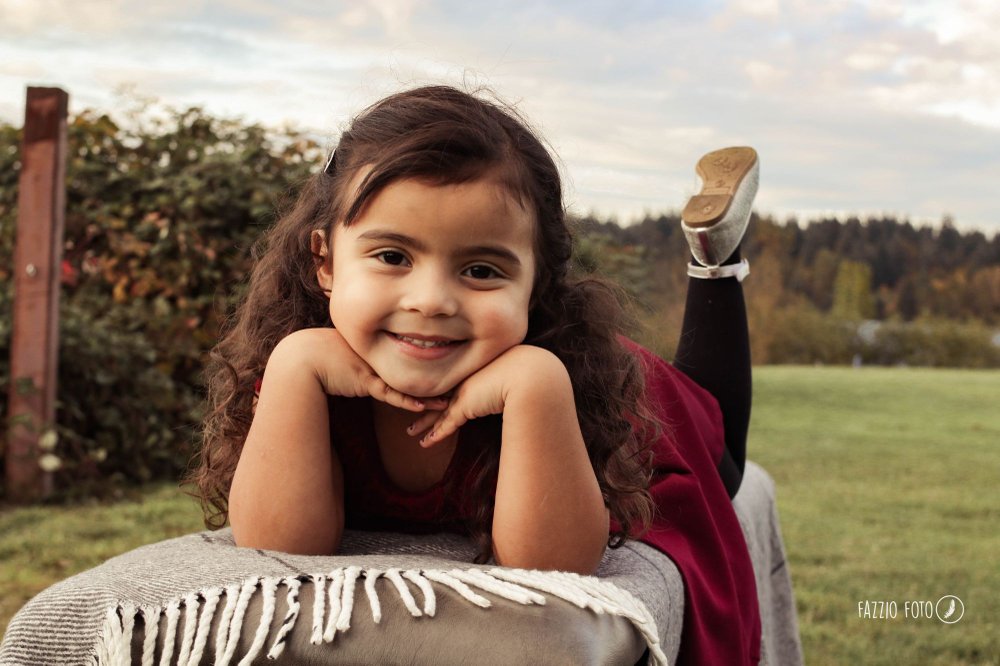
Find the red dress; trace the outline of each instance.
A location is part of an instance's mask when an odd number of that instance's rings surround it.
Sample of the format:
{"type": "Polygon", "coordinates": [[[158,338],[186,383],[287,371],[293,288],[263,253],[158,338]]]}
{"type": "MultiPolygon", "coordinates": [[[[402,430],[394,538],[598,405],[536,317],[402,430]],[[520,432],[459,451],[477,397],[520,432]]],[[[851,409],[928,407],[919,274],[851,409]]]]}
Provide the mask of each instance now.
{"type": "MultiPolygon", "coordinates": [[[[729,498],[716,469],[724,447],[722,417],[716,399],[681,372],[644,348],[626,340],[625,345],[641,359],[652,404],[667,427],[655,445],[654,472],[650,490],[657,510],[650,530],[637,538],[661,551],[676,564],[685,582],[685,603],[679,664],[758,664],[760,657],[761,626],[753,570],[744,536],[729,498]]],[[[455,454],[442,480],[421,493],[399,490],[385,471],[374,436],[369,399],[330,398],[331,439],[344,469],[346,528],[420,533],[439,531],[465,532],[463,517],[470,513],[462,494],[470,469],[462,456],[455,454]]],[[[470,426],[463,428],[458,447],[470,426]]]]}

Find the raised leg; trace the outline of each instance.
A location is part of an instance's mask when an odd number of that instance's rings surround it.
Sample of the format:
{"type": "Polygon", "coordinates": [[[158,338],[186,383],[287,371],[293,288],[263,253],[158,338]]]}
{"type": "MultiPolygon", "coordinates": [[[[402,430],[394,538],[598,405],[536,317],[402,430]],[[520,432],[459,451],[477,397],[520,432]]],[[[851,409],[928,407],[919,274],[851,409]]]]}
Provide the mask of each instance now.
{"type": "MultiPolygon", "coordinates": [[[[710,280],[689,278],[686,306],[679,343],[673,365],[711,393],[719,403],[723,416],[726,448],[717,467],[730,497],[735,496],[741,482],[746,458],[746,441],[752,401],[752,386],[749,338],[742,286],[735,277],[710,280]]],[[[731,265],[741,261],[738,249],[723,265],[731,265]]]]}
{"type": "Polygon", "coordinates": [[[696,168],[702,180],[702,190],[690,200],[682,213],[682,227],[692,250],[685,314],[674,365],[715,397],[721,408],[725,433],[725,448],[717,468],[731,498],[735,495],[741,482],[746,459],[746,443],[752,399],[751,361],[747,320],[741,281],[749,273],[749,265],[741,256],[739,245],[747,226],[758,183],[759,163],[756,151],[747,147],[734,147],[711,152],[701,158],[696,168]]]}

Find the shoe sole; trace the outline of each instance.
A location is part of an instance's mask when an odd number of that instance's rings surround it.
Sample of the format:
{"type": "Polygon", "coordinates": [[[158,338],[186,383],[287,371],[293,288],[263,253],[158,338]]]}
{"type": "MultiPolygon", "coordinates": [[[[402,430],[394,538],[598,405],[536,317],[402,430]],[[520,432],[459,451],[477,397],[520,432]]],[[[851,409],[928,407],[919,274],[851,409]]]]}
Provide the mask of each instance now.
{"type": "Polygon", "coordinates": [[[752,147],[729,147],[708,153],[701,158],[696,166],[696,171],[702,181],[702,188],[699,193],[691,197],[681,214],[684,224],[695,229],[702,229],[713,226],[725,217],[741,184],[757,162],[757,153],[752,147]]]}

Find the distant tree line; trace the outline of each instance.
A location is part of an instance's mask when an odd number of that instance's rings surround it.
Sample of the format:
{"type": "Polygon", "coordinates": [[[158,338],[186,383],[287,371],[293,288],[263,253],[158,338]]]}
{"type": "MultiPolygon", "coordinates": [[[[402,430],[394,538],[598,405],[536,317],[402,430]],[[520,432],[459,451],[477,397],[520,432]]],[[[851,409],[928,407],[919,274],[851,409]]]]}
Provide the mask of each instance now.
{"type": "MultiPolygon", "coordinates": [[[[960,232],[947,216],[938,227],[914,227],[909,221],[886,217],[821,219],[802,224],[792,220],[781,224],[770,216],[753,216],[742,252],[751,262],[751,276],[744,282],[758,362],[851,362],[864,355],[863,340],[832,346],[842,350],[838,354],[820,353],[824,344],[815,344],[813,357],[788,355],[788,350],[802,345],[787,345],[789,316],[801,327],[813,320],[815,329],[855,330],[860,321],[876,320],[889,324],[884,330],[960,330],[968,333],[982,354],[957,364],[993,367],[993,328],[1000,327],[1000,233],[989,238],[980,231],[960,232]],[[782,345],[769,345],[776,335],[782,345]]],[[[686,285],[683,268],[689,256],[677,213],[663,213],[627,226],[589,216],[577,220],[582,269],[611,276],[624,285],[648,320],[667,336],[679,319],[686,285]]],[[[921,356],[924,365],[949,365],[958,358],[954,353],[931,362],[926,354],[921,356]]],[[[874,354],[880,363],[909,363],[917,360],[874,354]]],[[[652,341],[668,356],[673,346],[661,339],[652,341]]]]}
{"type": "MultiPolygon", "coordinates": [[[[758,262],[778,262],[784,305],[800,296],[822,311],[837,311],[845,316],[910,321],[922,316],[981,321],[992,325],[1000,323],[1000,233],[990,239],[980,231],[962,232],[956,229],[952,219],[946,216],[939,227],[914,227],[909,221],[886,217],[836,219],[824,218],[801,224],[794,220],[782,224],[767,216],[753,217],[743,253],[758,262]]],[[[583,236],[601,237],[621,251],[628,252],[627,248],[642,248],[646,260],[654,264],[687,260],[677,214],[660,214],[627,226],[586,216],[578,222],[583,236]]]]}

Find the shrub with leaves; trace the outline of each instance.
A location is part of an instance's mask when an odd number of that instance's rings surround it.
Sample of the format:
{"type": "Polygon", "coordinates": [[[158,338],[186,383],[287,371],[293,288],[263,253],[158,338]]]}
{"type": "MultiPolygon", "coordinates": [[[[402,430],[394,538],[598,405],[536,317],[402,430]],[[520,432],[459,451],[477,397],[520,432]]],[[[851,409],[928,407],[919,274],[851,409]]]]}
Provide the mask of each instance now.
{"type": "Polygon", "coordinates": [[[984,369],[1000,367],[1000,348],[993,344],[991,338],[996,334],[989,327],[977,322],[966,323],[936,319],[923,319],[912,322],[887,322],[878,328],[872,343],[863,348],[862,355],[866,363],[882,365],[899,365],[945,367],[960,367],[984,369]]]}
{"type": "MultiPolygon", "coordinates": [[[[60,341],[56,424],[49,424],[47,466],[54,469],[60,494],[109,490],[122,483],[177,477],[195,448],[202,407],[201,367],[225,317],[240,294],[250,260],[249,245],[272,219],[284,195],[322,161],[322,147],[300,132],[288,129],[276,131],[238,121],[213,118],[197,107],[181,111],[138,102],[125,110],[120,119],[87,110],[69,119],[65,240],[61,270],[60,341]]],[[[0,312],[11,313],[13,260],[21,130],[0,123],[0,312]]],[[[6,416],[9,376],[10,316],[0,318],[0,415],[6,416]]]]}

